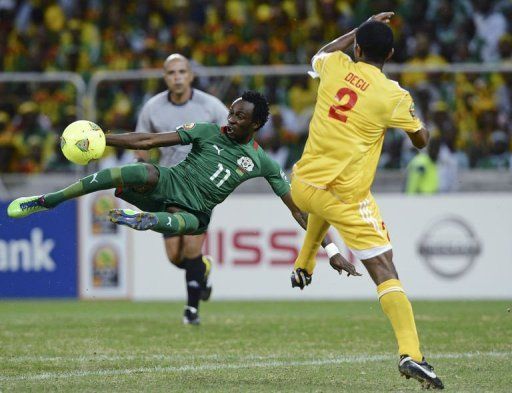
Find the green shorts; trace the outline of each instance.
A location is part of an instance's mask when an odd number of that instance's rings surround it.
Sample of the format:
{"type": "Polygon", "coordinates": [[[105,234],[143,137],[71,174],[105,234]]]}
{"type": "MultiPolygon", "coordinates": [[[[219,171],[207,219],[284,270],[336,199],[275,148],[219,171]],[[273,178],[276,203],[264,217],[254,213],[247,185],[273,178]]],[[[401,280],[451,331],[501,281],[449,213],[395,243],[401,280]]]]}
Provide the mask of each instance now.
{"type": "Polygon", "coordinates": [[[122,199],[143,211],[152,212],[165,212],[170,206],[175,207],[188,212],[194,215],[198,218],[200,224],[198,230],[192,234],[200,234],[206,232],[211,218],[211,211],[205,211],[201,210],[201,202],[199,199],[199,192],[196,191],[194,185],[187,181],[186,176],[174,167],[171,168],[154,165],[159,172],[159,179],[157,185],[152,191],[144,193],[137,192],[130,187],[120,187],[115,190],[115,196],[122,199]]]}

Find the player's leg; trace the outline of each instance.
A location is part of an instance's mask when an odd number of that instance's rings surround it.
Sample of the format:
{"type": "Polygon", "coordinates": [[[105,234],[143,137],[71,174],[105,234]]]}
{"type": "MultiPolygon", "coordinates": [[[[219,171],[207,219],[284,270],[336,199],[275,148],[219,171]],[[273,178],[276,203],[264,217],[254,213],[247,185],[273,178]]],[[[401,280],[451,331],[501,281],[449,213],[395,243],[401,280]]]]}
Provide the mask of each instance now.
{"type": "Polygon", "coordinates": [[[200,300],[208,300],[211,293],[211,287],[209,287],[207,282],[211,268],[211,259],[201,253],[206,234],[199,235],[190,235],[184,236],[183,249],[183,257],[181,265],[186,271],[186,277],[187,293],[188,297],[183,320],[184,324],[199,324],[199,306],[200,300]]]}
{"type": "Polygon", "coordinates": [[[155,187],[158,182],[159,176],[159,172],[153,165],[145,164],[133,164],[129,165],[101,170],[83,178],[63,189],[55,192],[37,196],[18,198],[9,204],[8,211],[9,216],[18,218],[26,216],[33,213],[50,209],[55,207],[64,201],[97,191],[124,186],[139,187],[144,191],[148,191],[155,187]]]}
{"type": "Polygon", "coordinates": [[[170,263],[177,267],[181,267],[180,266],[182,260],[183,246],[183,242],[184,236],[173,236],[164,234],[164,243],[167,257],[170,263]]]}
{"type": "Polygon", "coordinates": [[[202,234],[200,235],[174,236],[164,235],[165,246],[168,259],[172,264],[181,269],[186,271],[185,277],[187,289],[187,303],[184,314],[183,323],[188,324],[198,325],[200,321],[198,312],[200,300],[208,300],[211,293],[211,288],[207,284],[208,277],[211,267],[211,262],[209,258],[202,255],[202,248],[206,235],[202,234]],[[200,284],[198,288],[197,283],[200,284]]]}
{"type": "Polygon", "coordinates": [[[134,211],[130,209],[112,209],[108,214],[110,221],[120,225],[124,225],[137,230],[152,230],[164,234],[172,236],[178,236],[195,233],[200,228],[200,221],[194,214],[184,211],[180,211],[172,213],[166,212],[156,212],[134,211]]]}
{"type": "Polygon", "coordinates": [[[294,266],[295,269],[300,268],[306,270],[308,274],[312,275],[316,264],[316,255],[323,239],[331,225],[324,219],[316,214],[310,213],[308,217],[306,234],[303,243],[302,247],[300,250],[294,266]]]}
{"type": "Polygon", "coordinates": [[[400,359],[399,368],[400,373],[408,378],[413,378],[418,380],[427,388],[431,387],[443,390],[444,386],[442,382],[433,371],[433,367],[426,362],[421,352],[412,307],[398,278],[397,272],[392,260],[393,256],[392,249],[380,254],[362,261],[376,285],[381,307],[391,323],[398,343],[400,359]]]}
{"type": "Polygon", "coordinates": [[[372,195],[370,193],[367,198],[359,203],[351,204],[344,204],[340,202],[337,208],[334,202],[330,204],[326,201],[330,222],[339,231],[345,242],[357,258],[361,260],[376,285],[381,307],[390,321],[397,340],[401,358],[400,363],[400,371],[405,375],[428,383],[431,387],[439,387],[443,384],[432,371],[430,366],[423,360],[414,318],[412,307],[405,293],[392,260],[393,255],[387,230],[382,220],[379,209],[372,195]]]}
{"type": "Polygon", "coordinates": [[[416,361],[421,361],[423,357],[420,349],[420,345],[413,314],[412,307],[399,280],[395,267],[392,260],[393,254],[391,249],[385,252],[370,258],[361,260],[377,287],[377,291],[382,309],[392,324],[398,344],[400,355],[409,355],[416,361]]]}
{"type": "Polygon", "coordinates": [[[188,235],[184,236],[183,253],[183,263],[190,261],[189,264],[195,264],[199,266],[198,270],[200,273],[197,277],[200,281],[201,285],[200,300],[206,301],[210,299],[212,288],[208,283],[208,281],[213,263],[212,257],[208,255],[203,255],[202,251],[204,242],[206,238],[206,233],[195,235],[188,235]]]}
{"type": "Polygon", "coordinates": [[[304,240],[294,265],[294,271],[292,272],[291,279],[292,287],[298,287],[301,289],[310,284],[312,280],[312,275],[316,265],[316,255],[323,239],[325,236],[330,226],[328,222],[318,215],[310,213],[308,216],[307,228],[304,240]]]}
{"type": "Polygon", "coordinates": [[[306,184],[292,176],[292,184],[291,191],[294,202],[302,212],[308,212],[308,220],[306,234],[294,267],[291,277],[292,287],[298,287],[302,289],[311,283],[313,271],[316,265],[316,255],[321,242],[330,225],[320,216],[311,212],[316,202],[315,199],[318,190],[311,186],[306,184]]]}

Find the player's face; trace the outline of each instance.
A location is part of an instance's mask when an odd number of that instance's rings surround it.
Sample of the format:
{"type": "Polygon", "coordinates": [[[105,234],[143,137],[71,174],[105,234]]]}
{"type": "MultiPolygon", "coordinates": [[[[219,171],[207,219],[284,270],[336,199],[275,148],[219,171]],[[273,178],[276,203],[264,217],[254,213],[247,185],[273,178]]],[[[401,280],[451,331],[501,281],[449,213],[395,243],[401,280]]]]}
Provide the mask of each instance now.
{"type": "Polygon", "coordinates": [[[179,59],[175,59],[164,64],[164,79],[166,83],[169,90],[174,94],[178,95],[182,95],[189,92],[193,79],[193,74],[191,70],[187,61],[179,59]]]}
{"type": "Polygon", "coordinates": [[[229,110],[228,119],[228,127],[226,133],[228,137],[240,143],[247,143],[252,137],[258,126],[258,123],[253,122],[252,117],[254,108],[254,104],[250,102],[242,100],[242,98],[239,98],[234,101],[229,110]]]}

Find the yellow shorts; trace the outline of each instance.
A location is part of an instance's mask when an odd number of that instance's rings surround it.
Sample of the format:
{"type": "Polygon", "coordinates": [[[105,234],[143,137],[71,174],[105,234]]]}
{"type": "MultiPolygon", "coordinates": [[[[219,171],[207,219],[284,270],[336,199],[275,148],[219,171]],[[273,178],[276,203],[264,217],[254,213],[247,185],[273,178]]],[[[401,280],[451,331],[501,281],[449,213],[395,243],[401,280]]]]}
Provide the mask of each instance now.
{"type": "Polygon", "coordinates": [[[344,241],[358,259],[368,259],[381,254],[392,248],[387,230],[381,217],[378,205],[370,192],[365,199],[356,203],[344,203],[331,191],[314,187],[303,182],[293,175],[291,185],[291,194],[295,203],[301,210],[315,215],[326,221],[337,230],[344,241]]]}

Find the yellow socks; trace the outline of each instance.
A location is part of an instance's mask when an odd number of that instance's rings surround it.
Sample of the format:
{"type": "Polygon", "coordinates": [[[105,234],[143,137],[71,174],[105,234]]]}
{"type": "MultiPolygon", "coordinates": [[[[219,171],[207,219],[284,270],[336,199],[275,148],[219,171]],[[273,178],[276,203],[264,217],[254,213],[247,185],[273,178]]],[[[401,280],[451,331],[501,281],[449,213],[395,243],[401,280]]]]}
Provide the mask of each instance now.
{"type": "Polygon", "coordinates": [[[395,279],[390,279],[377,286],[377,290],[382,309],[390,321],[392,325],[398,344],[400,356],[406,354],[416,361],[422,361],[422,355],[419,346],[419,341],[416,329],[412,307],[405,293],[399,280],[395,279]]]}
{"type": "Polygon", "coordinates": [[[306,270],[308,274],[312,274],[316,265],[316,255],[323,239],[329,228],[329,223],[320,217],[310,213],[308,217],[307,229],[304,241],[294,266],[294,269],[301,268],[306,270]]]}

